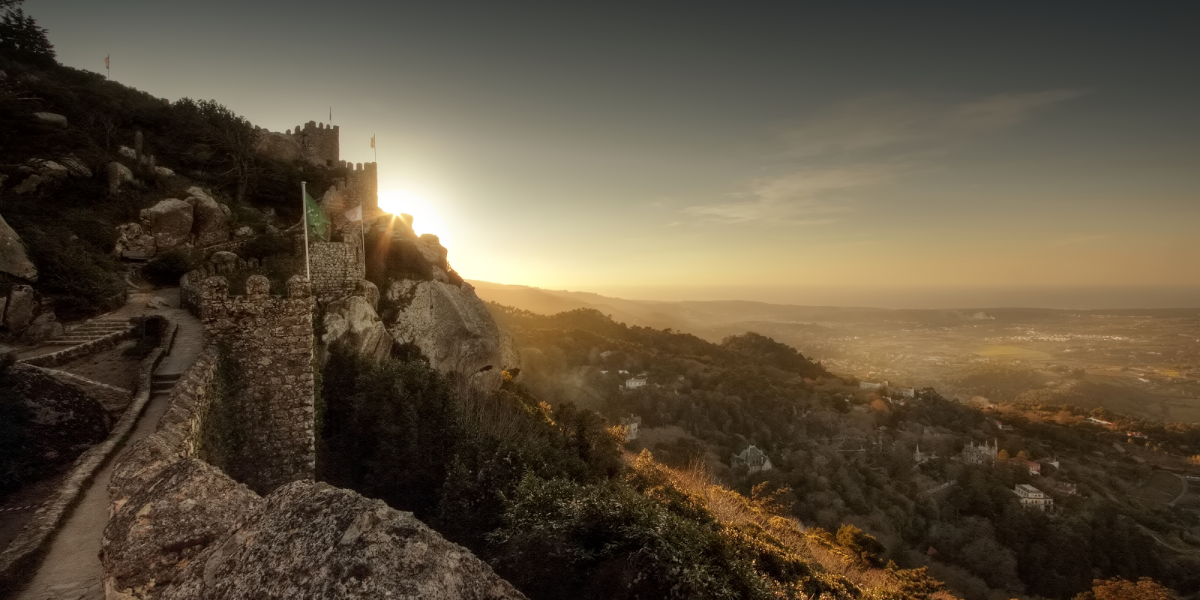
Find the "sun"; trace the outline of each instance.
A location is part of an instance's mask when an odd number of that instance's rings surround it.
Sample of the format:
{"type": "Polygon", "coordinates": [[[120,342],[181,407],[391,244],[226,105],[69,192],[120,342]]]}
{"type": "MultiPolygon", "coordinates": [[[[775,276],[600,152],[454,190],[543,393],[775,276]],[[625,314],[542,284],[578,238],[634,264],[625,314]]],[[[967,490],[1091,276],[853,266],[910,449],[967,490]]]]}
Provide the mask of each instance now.
{"type": "Polygon", "coordinates": [[[389,213],[396,214],[406,213],[413,216],[413,228],[418,234],[431,233],[438,236],[443,246],[449,247],[449,230],[445,223],[438,214],[432,203],[422,196],[406,190],[391,190],[379,192],[379,208],[389,213]]]}

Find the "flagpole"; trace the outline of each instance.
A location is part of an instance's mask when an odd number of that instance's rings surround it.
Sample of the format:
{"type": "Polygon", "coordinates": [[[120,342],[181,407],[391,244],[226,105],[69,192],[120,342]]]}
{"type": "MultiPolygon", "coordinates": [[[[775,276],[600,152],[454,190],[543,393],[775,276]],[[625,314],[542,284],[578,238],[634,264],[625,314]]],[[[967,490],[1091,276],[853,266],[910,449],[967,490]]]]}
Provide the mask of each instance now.
{"type": "Polygon", "coordinates": [[[306,265],[306,280],[311,281],[310,274],[308,242],[308,231],[306,189],[306,182],[302,181],[302,213],[304,217],[303,221],[304,229],[305,255],[306,265]]]}

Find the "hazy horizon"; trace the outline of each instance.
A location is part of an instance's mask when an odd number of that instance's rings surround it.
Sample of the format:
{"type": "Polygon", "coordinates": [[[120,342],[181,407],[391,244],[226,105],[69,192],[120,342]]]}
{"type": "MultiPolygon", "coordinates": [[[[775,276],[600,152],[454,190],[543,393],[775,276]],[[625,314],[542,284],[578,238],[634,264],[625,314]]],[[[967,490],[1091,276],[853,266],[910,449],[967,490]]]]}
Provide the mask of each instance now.
{"type": "MultiPolygon", "coordinates": [[[[926,287],[874,286],[773,286],[609,287],[565,288],[529,286],[550,291],[582,292],[620,299],[659,302],[713,301],[744,301],[805,306],[829,306],[897,309],[975,309],[1030,308],[1077,310],[1120,309],[1200,309],[1200,286],[1179,285],[1175,286],[932,286],[926,287]]],[[[500,285],[524,285],[478,280],[472,281],[500,285]]]]}

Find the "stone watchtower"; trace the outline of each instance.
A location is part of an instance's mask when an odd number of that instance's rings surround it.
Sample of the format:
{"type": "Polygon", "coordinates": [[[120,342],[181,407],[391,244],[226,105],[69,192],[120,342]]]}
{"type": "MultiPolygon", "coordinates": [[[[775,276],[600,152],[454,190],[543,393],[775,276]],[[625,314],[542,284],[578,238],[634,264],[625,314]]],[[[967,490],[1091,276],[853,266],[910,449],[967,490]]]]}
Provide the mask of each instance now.
{"type": "Polygon", "coordinates": [[[331,167],[337,165],[340,159],[340,140],[339,127],[311,121],[304,125],[303,130],[299,125],[293,130],[288,130],[287,134],[299,144],[304,159],[315,165],[331,167]]]}
{"type": "Polygon", "coordinates": [[[267,493],[288,482],[315,477],[315,461],[312,296],[309,284],[302,276],[293,276],[287,283],[287,297],[271,297],[269,280],[261,275],[253,275],[246,281],[246,295],[229,296],[227,279],[219,276],[205,278],[201,293],[201,318],[206,340],[219,344],[228,355],[232,380],[226,401],[232,401],[245,437],[238,463],[247,473],[242,482],[260,493],[267,493]]]}

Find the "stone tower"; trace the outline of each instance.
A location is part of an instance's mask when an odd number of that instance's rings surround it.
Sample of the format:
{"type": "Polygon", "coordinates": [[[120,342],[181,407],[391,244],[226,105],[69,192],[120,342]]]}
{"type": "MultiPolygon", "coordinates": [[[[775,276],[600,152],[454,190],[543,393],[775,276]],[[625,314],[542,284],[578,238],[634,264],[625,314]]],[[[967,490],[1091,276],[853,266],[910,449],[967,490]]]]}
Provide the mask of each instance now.
{"type": "Polygon", "coordinates": [[[235,379],[230,399],[239,415],[247,437],[239,463],[248,474],[242,482],[260,493],[267,493],[288,482],[313,478],[315,473],[315,455],[312,296],[309,284],[299,274],[287,281],[287,297],[271,297],[269,280],[261,275],[252,275],[246,282],[246,295],[229,296],[227,279],[218,275],[203,280],[201,316],[205,339],[222,346],[232,364],[235,379]]]}

